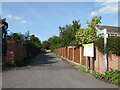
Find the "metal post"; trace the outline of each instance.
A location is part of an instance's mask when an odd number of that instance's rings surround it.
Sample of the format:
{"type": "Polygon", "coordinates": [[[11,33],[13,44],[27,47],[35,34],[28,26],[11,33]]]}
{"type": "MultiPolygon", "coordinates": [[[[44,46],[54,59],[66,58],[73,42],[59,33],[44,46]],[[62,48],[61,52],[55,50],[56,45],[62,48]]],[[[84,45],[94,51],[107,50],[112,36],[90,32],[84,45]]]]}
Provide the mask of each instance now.
{"type": "MultiPolygon", "coordinates": [[[[104,29],[104,50],[106,50],[107,38],[108,37],[107,34],[107,29],[104,29]]],[[[105,71],[109,70],[108,69],[108,64],[107,57],[107,53],[105,51],[104,55],[105,67],[105,71]]]]}

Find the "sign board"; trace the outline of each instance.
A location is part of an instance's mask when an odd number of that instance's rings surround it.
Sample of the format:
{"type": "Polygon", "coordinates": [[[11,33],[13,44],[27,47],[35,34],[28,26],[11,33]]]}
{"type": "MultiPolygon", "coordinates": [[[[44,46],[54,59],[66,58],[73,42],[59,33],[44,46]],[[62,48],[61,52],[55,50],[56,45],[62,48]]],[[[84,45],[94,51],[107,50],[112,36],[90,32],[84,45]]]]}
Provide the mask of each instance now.
{"type": "Polygon", "coordinates": [[[94,44],[92,43],[90,44],[84,44],[84,56],[94,57],[94,44]]]}
{"type": "Polygon", "coordinates": [[[104,30],[98,30],[97,32],[97,36],[102,35],[104,35],[104,30]]]}
{"type": "Polygon", "coordinates": [[[103,35],[101,36],[103,36],[107,34],[107,30],[105,29],[101,30],[98,30],[97,32],[97,36],[103,35]]]}

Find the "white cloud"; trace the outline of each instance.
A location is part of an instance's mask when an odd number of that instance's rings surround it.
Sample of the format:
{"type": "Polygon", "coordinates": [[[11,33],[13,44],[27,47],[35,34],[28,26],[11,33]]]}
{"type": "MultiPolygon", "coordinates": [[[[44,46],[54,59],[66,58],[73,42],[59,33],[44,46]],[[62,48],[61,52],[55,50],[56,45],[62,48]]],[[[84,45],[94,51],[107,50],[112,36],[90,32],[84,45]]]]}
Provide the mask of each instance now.
{"type": "Polygon", "coordinates": [[[98,15],[97,11],[93,12],[95,11],[91,12],[91,16],[97,16],[98,15]]]}
{"type": "Polygon", "coordinates": [[[26,20],[22,20],[21,23],[26,23],[27,21],[26,20]]]}
{"type": "MultiPolygon", "coordinates": [[[[118,2],[117,1],[119,0],[106,0],[106,2],[99,3],[96,5],[99,5],[101,7],[95,11],[92,11],[90,15],[92,17],[97,15],[110,14],[117,14],[118,12],[118,2]]],[[[103,1],[105,0],[100,0],[103,1]]],[[[97,1],[99,0],[95,0],[97,1]]]]}
{"type": "Polygon", "coordinates": [[[15,16],[11,14],[9,14],[8,16],[7,14],[7,19],[15,20],[19,22],[20,23],[25,24],[23,23],[27,23],[27,19],[26,21],[24,18],[17,16],[15,16]]]}
{"type": "Polygon", "coordinates": [[[12,15],[10,14],[6,17],[10,19],[12,18],[12,15]]]}
{"type": "Polygon", "coordinates": [[[20,17],[16,16],[15,15],[14,19],[18,20],[22,19],[20,17]]]}
{"type": "Polygon", "coordinates": [[[94,0],[95,2],[99,2],[108,3],[115,2],[119,2],[119,0],[94,0]]]}

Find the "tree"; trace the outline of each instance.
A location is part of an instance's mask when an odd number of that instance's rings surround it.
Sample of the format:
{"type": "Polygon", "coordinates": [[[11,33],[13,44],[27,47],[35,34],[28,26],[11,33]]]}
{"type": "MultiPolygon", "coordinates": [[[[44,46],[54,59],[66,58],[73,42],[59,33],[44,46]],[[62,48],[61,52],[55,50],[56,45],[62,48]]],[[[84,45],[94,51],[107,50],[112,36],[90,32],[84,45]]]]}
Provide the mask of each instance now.
{"type": "Polygon", "coordinates": [[[50,46],[48,41],[43,41],[42,44],[43,49],[50,49],[50,46]]]}
{"type": "Polygon", "coordinates": [[[41,42],[38,37],[35,37],[35,35],[31,35],[30,38],[30,42],[34,44],[37,48],[41,48],[41,42]]]}
{"type": "Polygon", "coordinates": [[[30,35],[30,40],[29,38],[26,42],[25,40],[25,46],[27,50],[27,56],[29,57],[33,57],[37,55],[39,53],[40,53],[42,46],[41,42],[38,37],[37,37],[34,35],[30,35]]]}
{"type": "Polygon", "coordinates": [[[16,41],[18,41],[23,44],[25,43],[24,38],[25,36],[23,34],[19,33],[11,33],[10,37],[9,35],[8,38],[12,38],[16,41]]]}
{"type": "Polygon", "coordinates": [[[96,16],[92,18],[91,22],[88,22],[87,20],[88,27],[87,28],[83,30],[84,29],[80,29],[76,34],[76,42],[80,45],[89,43],[93,43],[96,39],[97,37],[96,33],[97,31],[96,27],[98,27],[98,26],[101,22],[101,17],[98,17],[96,16]]]}
{"type": "Polygon", "coordinates": [[[53,36],[48,39],[48,40],[50,44],[50,47],[51,51],[54,51],[55,49],[63,46],[63,44],[60,37],[58,36],[53,36]]]}
{"type": "Polygon", "coordinates": [[[75,20],[71,22],[73,23],[69,25],[67,25],[64,27],[59,27],[60,33],[60,37],[62,41],[64,46],[76,45],[76,41],[75,38],[76,40],[75,36],[77,31],[81,28],[81,24],[78,23],[81,21],[77,20],[79,21],[75,20]]]}

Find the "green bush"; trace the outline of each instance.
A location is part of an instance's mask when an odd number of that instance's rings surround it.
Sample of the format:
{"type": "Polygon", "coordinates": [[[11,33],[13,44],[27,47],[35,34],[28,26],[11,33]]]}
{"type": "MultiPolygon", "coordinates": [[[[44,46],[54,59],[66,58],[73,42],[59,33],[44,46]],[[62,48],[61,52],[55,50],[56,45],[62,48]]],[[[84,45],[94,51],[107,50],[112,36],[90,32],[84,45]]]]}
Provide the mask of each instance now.
{"type": "Polygon", "coordinates": [[[108,52],[110,54],[115,54],[120,56],[120,37],[112,37],[114,36],[108,38],[108,42],[106,46],[106,52],[108,52]]]}
{"type": "Polygon", "coordinates": [[[94,43],[97,48],[98,46],[98,51],[101,51],[99,52],[104,53],[105,49],[104,51],[104,40],[101,36],[99,39],[98,37],[94,43]]]}
{"type": "Polygon", "coordinates": [[[97,79],[101,79],[111,81],[111,83],[118,85],[120,85],[120,71],[115,71],[111,70],[113,71],[109,71],[104,74],[94,73],[94,75],[97,79]]]}
{"type": "Polygon", "coordinates": [[[98,47],[98,49],[101,53],[105,54],[103,53],[114,54],[115,54],[119,56],[120,56],[120,37],[112,36],[110,38],[109,36],[105,49],[104,46],[104,39],[101,37],[99,38],[94,42],[96,47],[98,47]]]}
{"type": "Polygon", "coordinates": [[[103,74],[96,73],[95,76],[96,78],[101,79],[105,78],[105,75],[103,74]]]}

